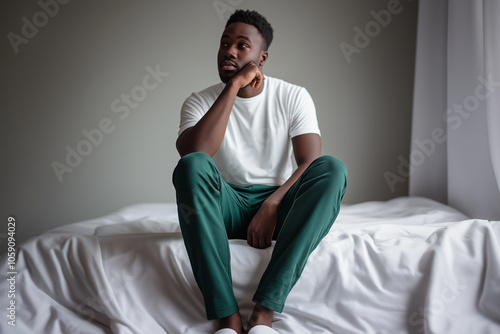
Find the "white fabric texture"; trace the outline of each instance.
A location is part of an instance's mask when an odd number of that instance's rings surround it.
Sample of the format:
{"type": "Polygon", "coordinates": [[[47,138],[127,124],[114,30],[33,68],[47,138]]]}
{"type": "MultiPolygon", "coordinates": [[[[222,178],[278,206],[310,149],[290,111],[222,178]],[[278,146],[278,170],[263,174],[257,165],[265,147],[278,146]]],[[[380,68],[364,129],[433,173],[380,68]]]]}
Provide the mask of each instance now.
{"type": "MultiPolygon", "coordinates": [[[[275,313],[273,328],[280,333],[337,333],[341,334],[376,333],[499,333],[500,326],[500,222],[470,219],[448,206],[423,198],[399,198],[386,202],[372,202],[343,206],[330,232],[311,255],[299,280],[288,297],[283,313],[275,313]]],[[[175,203],[135,204],[106,216],[57,228],[17,245],[16,278],[16,327],[9,326],[6,316],[0,322],[0,332],[29,334],[54,333],[176,334],[181,333],[203,334],[216,332],[216,321],[206,321],[203,299],[194,279],[179,229],[175,203]]],[[[248,319],[253,307],[251,299],[274,247],[261,250],[249,247],[244,240],[230,240],[233,286],[243,319],[248,319]]],[[[0,258],[0,307],[5,314],[8,304],[7,259],[5,255],[0,258]]]]}
{"type": "Polygon", "coordinates": [[[410,195],[429,197],[450,205],[472,217],[496,220],[500,219],[500,147],[500,67],[497,62],[500,57],[500,3],[496,0],[442,1],[422,0],[419,5],[416,64],[412,132],[412,146],[410,156],[410,195]]]}
{"type": "Polygon", "coordinates": [[[271,328],[267,326],[262,325],[258,325],[250,329],[251,330],[247,333],[250,334],[278,334],[278,332],[271,328]]]}
{"type": "Polygon", "coordinates": [[[237,332],[235,330],[227,328],[223,328],[225,329],[221,329],[215,332],[214,334],[237,334],[237,332]]]}
{"type": "MultiPolygon", "coordinates": [[[[312,98],[305,88],[291,84],[279,79],[265,76],[263,91],[259,95],[249,98],[236,97],[222,144],[213,159],[225,181],[229,183],[241,186],[247,186],[252,184],[275,185],[281,185],[291,176],[293,168],[291,159],[292,149],[291,138],[302,134],[311,133],[320,134],[315,108],[312,98]]],[[[181,112],[181,119],[179,133],[196,124],[210,108],[223,90],[226,84],[220,83],[197,93],[193,93],[184,103],[181,112]]]]}

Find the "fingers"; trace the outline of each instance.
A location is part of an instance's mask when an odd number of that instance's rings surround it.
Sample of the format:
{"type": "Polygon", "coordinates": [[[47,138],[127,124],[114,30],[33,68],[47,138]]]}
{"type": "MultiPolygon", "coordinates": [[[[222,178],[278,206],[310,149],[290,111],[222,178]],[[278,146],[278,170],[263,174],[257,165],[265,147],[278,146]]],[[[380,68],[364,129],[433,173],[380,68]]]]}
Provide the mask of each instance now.
{"type": "Polygon", "coordinates": [[[248,233],[247,238],[247,242],[250,246],[255,248],[264,249],[272,245],[272,238],[263,235],[259,235],[254,233],[248,233]]]}
{"type": "Polygon", "coordinates": [[[256,74],[252,82],[254,88],[259,88],[259,87],[262,83],[265,78],[258,68],[256,68],[257,70],[256,74]]]}
{"type": "Polygon", "coordinates": [[[247,229],[247,243],[251,246],[257,248],[263,249],[268,247],[272,245],[272,238],[276,223],[276,216],[275,212],[271,211],[261,207],[251,221],[247,229]]]}
{"type": "Polygon", "coordinates": [[[259,244],[259,248],[264,249],[271,246],[272,244],[271,240],[269,238],[269,240],[266,238],[262,238],[264,239],[261,239],[259,244]]]}
{"type": "Polygon", "coordinates": [[[262,238],[252,238],[251,241],[246,240],[248,241],[246,242],[252,247],[260,249],[264,249],[272,245],[270,244],[272,243],[268,243],[262,238]]]}
{"type": "Polygon", "coordinates": [[[256,65],[252,62],[250,62],[243,67],[238,74],[240,75],[243,80],[241,87],[242,88],[248,85],[249,85],[254,88],[259,88],[265,78],[262,73],[256,65]]]}
{"type": "Polygon", "coordinates": [[[262,83],[265,78],[260,71],[259,71],[254,79],[252,80],[251,85],[254,88],[259,88],[259,87],[262,83]]]}
{"type": "Polygon", "coordinates": [[[247,244],[251,246],[252,247],[258,248],[258,242],[257,238],[254,237],[253,233],[247,233],[247,244]]]}

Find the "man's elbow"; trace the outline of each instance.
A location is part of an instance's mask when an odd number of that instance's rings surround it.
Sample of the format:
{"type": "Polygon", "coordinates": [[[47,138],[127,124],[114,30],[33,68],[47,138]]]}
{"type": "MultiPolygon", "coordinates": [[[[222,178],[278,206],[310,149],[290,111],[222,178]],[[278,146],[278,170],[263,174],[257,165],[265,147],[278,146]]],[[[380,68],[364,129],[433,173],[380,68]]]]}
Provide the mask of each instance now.
{"type": "Polygon", "coordinates": [[[192,144],[191,146],[189,134],[191,128],[189,128],[180,133],[176,141],[176,148],[180,156],[182,157],[190,153],[194,152],[192,149],[192,144]]]}
{"type": "Polygon", "coordinates": [[[180,156],[183,157],[188,154],[196,152],[202,152],[207,154],[212,157],[215,153],[202,143],[197,144],[190,140],[190,138],[183,138],[179,137],[176,142],[176,148],[180,156]]]}
{"type": "Polygon", "coordinates": [[[185,156],[187,154],[185,150],[183,148],[179,141],[179,139],[177,139],[176,144],[176,148],[178,152],[181,157],[185,156]]]}

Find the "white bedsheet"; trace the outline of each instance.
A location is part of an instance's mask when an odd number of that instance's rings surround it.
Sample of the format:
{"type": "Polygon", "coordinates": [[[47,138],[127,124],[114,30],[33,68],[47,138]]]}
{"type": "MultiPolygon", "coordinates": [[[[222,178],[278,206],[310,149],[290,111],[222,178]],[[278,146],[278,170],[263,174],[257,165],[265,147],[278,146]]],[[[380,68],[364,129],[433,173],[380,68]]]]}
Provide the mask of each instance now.
{"type": "MultiPolygon", "coordinates": [[[[283,314],[275,314],[273,326],[279,333],[388,333],[500,333],[500,222],[469,219],[451,208],[423,198],[399,198],[386,202],[370,202],[342,207],[339,217],[330,232],[311,255],[300,279],[289,295],[283,314]]],[[[179,230],[175,206],[171,203],[132,205],[107,216],[54,229],[18,245],[15,301],[17,306],[15,327],[8,325],[8,317],[1,317],[0,333],[93,333],[147,334],[164,333],[213,333],[215,322],[206,320],[202,297],[195,283],[179,230]]],[[[230,240],[234,289],[244,319],[248,317],[252,307],[251,298],[272,252],[272,247],[262,250],[251,248],[243,240],[230,240]]],[[[5,254],[1,259],[0,304],[3,314],[7,314],[9,286],[5,254]]]]}

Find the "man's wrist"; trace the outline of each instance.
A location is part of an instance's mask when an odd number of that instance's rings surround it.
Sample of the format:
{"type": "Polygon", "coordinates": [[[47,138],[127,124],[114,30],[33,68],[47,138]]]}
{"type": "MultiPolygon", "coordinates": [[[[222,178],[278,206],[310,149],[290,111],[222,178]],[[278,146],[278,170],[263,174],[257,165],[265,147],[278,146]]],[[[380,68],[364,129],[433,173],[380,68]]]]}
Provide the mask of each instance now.
{"type": "Polygon", "coordinates": [[[234,89],[238,91],[241,87],[241,83],[238,82],[237,76],[236,76],[232,78],[227,82],[226,86],[229,86],[229,88],[234,89]]]}
{"type": "Polygon", "coordinates": [[[269,208],[278,209],[281,203],[281,199],[276,198],[272,197],[270,197],[264,201],[265,205],[269,208]]]}

